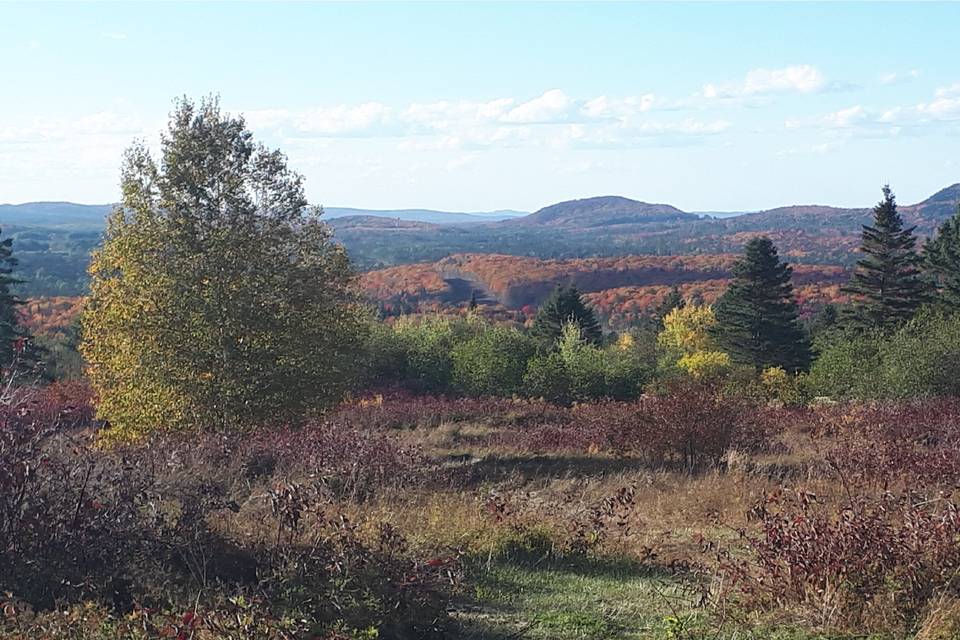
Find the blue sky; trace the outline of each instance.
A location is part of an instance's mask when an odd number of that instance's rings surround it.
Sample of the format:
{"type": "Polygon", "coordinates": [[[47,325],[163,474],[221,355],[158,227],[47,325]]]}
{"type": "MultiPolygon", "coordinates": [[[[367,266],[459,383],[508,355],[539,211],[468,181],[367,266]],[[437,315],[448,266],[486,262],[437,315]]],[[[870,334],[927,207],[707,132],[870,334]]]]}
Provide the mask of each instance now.
{"type": "Polygon", "coordinates": [[[316,204],[379,208],[422,207],[453,210],[533,209],[564,199],[612,193],[692,210],[750,210],[795,203],[870,205],[888,180],[904,202],[915,202],[960,179],[960,4],[764,4],[490,3],[455,4],[165,3],[0,4],[0,202],[67,200],[92,203],[116,200],[120,155],[135,137],[155,144],[174,96],[218,93],[226,110],[244,114],[258,139],[287,153],[292,166],[306,175],[308,194],[316,204]]]}

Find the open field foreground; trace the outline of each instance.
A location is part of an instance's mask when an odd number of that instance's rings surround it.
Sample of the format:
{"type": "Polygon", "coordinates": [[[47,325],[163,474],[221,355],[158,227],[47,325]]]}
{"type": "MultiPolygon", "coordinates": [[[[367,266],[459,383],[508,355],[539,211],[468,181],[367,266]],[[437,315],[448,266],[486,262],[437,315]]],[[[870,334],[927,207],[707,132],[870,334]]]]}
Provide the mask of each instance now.
{"type": "Polygon", "coordinates": [[[509,399],[458,399],[390,393],[356,399],[300,428],[235,434],[157,436],[147,444],[107,449],[97,444],[87,391],[81,384],[55,384],[3,412],[0,434],[0,540],[3,638],[665,638],[955,638],[960,628],[960,521],[952,490],[960,476],[960,400],[786,408],[744,404],[691,384],[663,396],[567,407],[509,399]]]}

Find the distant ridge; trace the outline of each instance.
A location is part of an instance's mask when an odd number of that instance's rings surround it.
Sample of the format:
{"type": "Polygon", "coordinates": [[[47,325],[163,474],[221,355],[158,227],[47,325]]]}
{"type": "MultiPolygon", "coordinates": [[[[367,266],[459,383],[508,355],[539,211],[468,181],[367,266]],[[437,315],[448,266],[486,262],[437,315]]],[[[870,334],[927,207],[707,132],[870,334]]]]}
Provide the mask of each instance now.
{"type": "Polygon", "coordinates": [[[464,224],[493,222],[526,216],[525,212],[510,210],[502,210],[487,212],[476,212],[470,213],[441,211],[426,209],[373,210],[353,208],[335,207],[324,207],[325,219],[333,219],[358,216],[390,218],[406,221],[423,222],[434,224],[464,224]]]}
{"type": "Polygon", "coordinates": [[[66,225],[100,227],[104,226],[106,216],[114,208],[113,204],[86,205],[67,202],[42,201],[19,204],[0,204],[0,224],[9,225],[36,226],[57,226],[66,225]]]}
{"type": "Polygon", "coordinates": [[[563,202],[545,207],[527,216],[515,220],[516,224],[582,227],[589,227],[689,220],[698,220],[697,215],[684,212],[670,205],[646,203],[619,196],[601,196],[563,202]]]}
{"type": "MultiPolygon", "coordinates": [[[[104,227],[106,217],[115,205],[111,204],[97,204],[91,205],[53,201],[39,201],[19,204],[0,204],[0,224],[23,226],[37,225],[42,226],[78,225],[104,227]]],[[[364,216],[436,224],[466,224],[495,222],[527,215],[525,211],[501,210],[486,212],[451,212],[423,209],[374,210],[337,207],[324,208],[324,219],[329,220],[346,217],[364,216]]]]}

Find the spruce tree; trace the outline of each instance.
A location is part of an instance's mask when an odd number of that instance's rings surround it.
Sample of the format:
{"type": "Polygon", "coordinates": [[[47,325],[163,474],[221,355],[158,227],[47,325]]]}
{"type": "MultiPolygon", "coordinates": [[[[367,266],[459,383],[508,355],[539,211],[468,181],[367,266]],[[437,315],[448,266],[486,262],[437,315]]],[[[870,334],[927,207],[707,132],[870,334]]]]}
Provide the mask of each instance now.
{"type": "Polygon", "coordinates": [[[579,292],[575,286],[564,287],[558,285],[546,300],[540,305],[530,334],[553,345],[561,335],[564,324],[573,323],[579,327],[583,338],[590,343],[599,345],[602,340],[602,331],[599,323],[593,311],[584,302],[579,292]]]}
{"type": "Polygon", "coordinates": [[[960,311],[960,205],[957,212],[940,226],[935,237],[926,242],[923,249],[924,263],[938,289],[937,302],[953,311],[960,311]]]}
{"type": "Polygon", "coordinates": [[[792,269],[785,263],[780,261],[776,248],[770,238],[760,237],[746,242],[744,256],[736,262],[733,268],[733,281],[714,307],[717,323],[712,331],[718,346],[731,357],[733,362],[750,365],[759,370],[770,367],[781,367],[790,372],[806,369],[810,362],[810,344],[800,325],[791,282],[792,269]]]}
{"type": "Polygon", "coordinates": [[[860,251],[866,256],[857,261],[856,269],[844,291],[853,295],[853,300],[845,318],[852,327],[862,329],[887,329],[892,328],[911,318],[926,298],[926,288],[920,269],[920,260],[915,248],[914,227],[904,229],[902,220],[898,212],[894,194],[887,184],[883,188],[883,199],[874,208],[873,226],[863,225],[860,251]]]}
{"type": "Polygon", "coordinates": [[[655,309],[653,313],[653,318],[659,331],[663,329],[663,320],[669,313],[675,309],[684,307],[685,302],[678,286],[674,285],[671,289],[667,296],[655,309]]]}
{"type": "Polygon", "coordinates": [[[28,342],[29,335],[20,324],[18,308],[23,302],[13,291],[14,286],[23,282],[12,275],[18,263],[13,255],[12,238],[6,238],[0,242],[0,366],[8,368],[16,359],[34,364],[38,355],[28,342]]]}

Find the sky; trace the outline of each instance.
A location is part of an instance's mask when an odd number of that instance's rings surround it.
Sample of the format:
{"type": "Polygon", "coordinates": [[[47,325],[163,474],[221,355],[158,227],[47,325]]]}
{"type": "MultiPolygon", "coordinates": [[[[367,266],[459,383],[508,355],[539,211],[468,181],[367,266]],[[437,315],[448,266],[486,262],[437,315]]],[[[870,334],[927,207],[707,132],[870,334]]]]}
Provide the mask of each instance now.
{"type": "Polygon", "coordinates": [[[175,97],[218,94],[225,111],[243,115],[258,141],[286,152],[291,166],[305,176],[307,193],[313,204],[370,208],[429,208],[454,211],[533,210],[561,200],[611,194],[674,205],[688,211],[749,211],[791,204],[872,205],[888,181],[904,203],[917,202],[960,179],[960,3],[694,3],[347,3],[0,3],[0,203],[53,200],[93,203],[117,201],[121,152],[137,138],[156,146],[175,97]]]}

